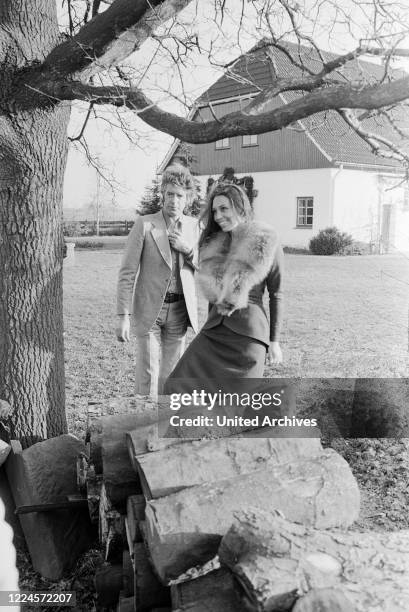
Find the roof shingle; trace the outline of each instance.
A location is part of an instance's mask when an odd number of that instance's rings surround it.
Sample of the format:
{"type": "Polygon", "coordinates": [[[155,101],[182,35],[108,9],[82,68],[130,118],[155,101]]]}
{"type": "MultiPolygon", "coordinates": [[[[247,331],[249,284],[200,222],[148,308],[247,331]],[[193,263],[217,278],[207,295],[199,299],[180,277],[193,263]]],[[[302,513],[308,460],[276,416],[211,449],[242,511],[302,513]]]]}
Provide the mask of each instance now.
{"type": "MultiPolygon", "coordinates": [[[[221,100],[244,97],[257,93],[273,84],[275,71],[278,77],[297,77],[307,74],[308,69],[317,74],[322,68],[322,62],[315,49],[287,42],[283,45],[288,53],[299,66],[293,63],[286,53],[263,40],[246,54],[239,57],[229,70],[210,87],[197,101],[198,106],[204,106],[221,100]]],[[[382,157],[373,153],[370,146],[356,132],[350,128],[336,111],[327,111],[302,120],[302,125],[325,152],[335,162],[399,168],[401,164],[395,159],[382,157]]],[[[406,138],[394,128],[385,115],[379,115],[375,118],[367,119],[362,123],[363,127],[399,145],[401,149],[409,151],[409,118],[408,107],[402,104],[393,110],[394,121],[406,138]]],[[[384,66],[359,59],[350,61],[331,75],[336,81],[344,82],[360,80],[369,84],[380,80],[384,74],[384,66]]],[[[287,92],[280,96],[280,104],[293,101],[301,96],[303,92],[287,92]]],[[[338,56],[327,52],[321,52],[325,62],[334,59],[338,56]]],[[[403,75],[402,71],[393,71],[389,78],[397,78],[403,75]]]]}

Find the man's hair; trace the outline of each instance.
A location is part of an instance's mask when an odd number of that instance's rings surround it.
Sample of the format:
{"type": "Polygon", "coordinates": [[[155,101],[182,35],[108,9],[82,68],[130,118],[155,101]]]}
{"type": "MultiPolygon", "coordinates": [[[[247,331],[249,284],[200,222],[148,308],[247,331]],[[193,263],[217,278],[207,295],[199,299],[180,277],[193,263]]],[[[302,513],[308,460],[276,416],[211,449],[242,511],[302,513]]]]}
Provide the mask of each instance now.
{"type": "Polygon", "coordinates": [[[162,175],[161,192],[164,193],[166,185],[170,184],[181,187],[187,192],[187,196],[193,194],[194,187],[194,183],[193,178],[188,168],[184,166],[178,164],[174,164],[166,168],[162,175]]]}

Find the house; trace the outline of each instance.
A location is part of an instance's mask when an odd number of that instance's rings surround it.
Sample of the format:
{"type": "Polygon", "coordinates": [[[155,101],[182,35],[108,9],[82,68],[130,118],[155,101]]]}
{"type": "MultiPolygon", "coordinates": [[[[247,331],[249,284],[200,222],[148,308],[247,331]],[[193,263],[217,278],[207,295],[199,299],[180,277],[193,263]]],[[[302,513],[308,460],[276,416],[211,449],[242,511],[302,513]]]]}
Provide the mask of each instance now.
{"type": "MultiPolygon", "coordinates": [[[[206,191],[207,178],[220,176],[225,167],[234,167],[237,176],[251,175],[258,194],[254,202],[255,217],[273,225],[279,232],[284,246],[307,247],[311,238],[324,228],[334,226],[351,234],[355,240],[367,243],[373,252],[392,252],[398,250],[409,251],[409,197],[403,169],[397,160],[375,155],[368,144],[355,133],[336,111],[327,111],[298,122],[294,127],[268,133],[223,139],[214,143],[189,146],[189,156],[195,160],[191,167],[202,182],[202,192],[206,191]]],[[[266,52],[264,43],[260,43],[248,53],[238,58],[231,68],[198,99],[191,116],[198,121],[218,117],[243,107],[263,88],[272,84],[275,69],[277,75],[299,76],[301,69],[294,66],[287,56],[302,58],[303,65],[317,73],[320,69],[321,62],[315,50],[286,42],[287,53],[272,47],[266,52]]],[[[370,78],[384,70],[382,66],[367,61],[355,60],[337,72],[337,78],[341,79],[364,73],[370,78]]],[[[176,159],[184,156],[186,146],[176,140],[163,162],[160,171],[176,159]]],[[[377,118],[376,131],[392,141],[395,136],[393,126],[385,120],[381,126],[377,118]]],[[[299,94],[295,92],[287,92],[276,97],[270,107],[279,106],[296,98],[299,94]]],[[[409,121],[398,109],[395,120],[401,131],[409,129],[409,121]]],[[[370,129],[375,119],[368,119],[365,126],[370,129]]],[[[323,53],[326,60],[336,57],[329,53],[323,53]]]]}

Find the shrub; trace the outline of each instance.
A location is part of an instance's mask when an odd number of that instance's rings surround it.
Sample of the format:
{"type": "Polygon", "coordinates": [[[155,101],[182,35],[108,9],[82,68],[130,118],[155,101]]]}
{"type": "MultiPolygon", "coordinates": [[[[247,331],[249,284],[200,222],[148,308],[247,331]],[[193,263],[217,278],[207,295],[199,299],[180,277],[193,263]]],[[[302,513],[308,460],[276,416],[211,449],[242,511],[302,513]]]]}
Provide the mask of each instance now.
{"type": "Polygon", "coordinates": [[[352,237],[348,234],[339,230],[335,227],[330,227],[320,231],[310,242],[309,247],[312,253],[316,255],[325,255],[342,254],[348,246],[349,247],[352,243],[352,237]]]}
{"type": "Polygon", "coordinates": [[[64,222],[63,228],[63,232],[64,236],[68,237],[72,237],[77,236],[81,234],[81,224],[78,222],[64,222]]]}
{"type": "Polygon", "coordinates": [[[132,226],[130,223],[128,227],[124,226],[120,227],[101,228],[100,231],[99,235],[102,236],[127,236],[129,233],[132,226]]]}
{"type": "Polygon", "coordinates": [[[76,243],[76,249],[100,249],[104,248],[104,244],[103,242],[93,241],[83,241],[76,243]]]}
{"type": "Polygon", "coordinates": [[[72,222],[65,222],[63,232],[65,237],[70,237],[85,236],[92,235],[93,231],[93,225],[86,221],[76,221],[72,222]]]}
{"type": "Polygon", "coordinates": [[[296,247],[287,246],[283,246],[283,252],[288,254],[303,255],[310,255],[312,254],[310,250],[308,248],[296,247]]]}

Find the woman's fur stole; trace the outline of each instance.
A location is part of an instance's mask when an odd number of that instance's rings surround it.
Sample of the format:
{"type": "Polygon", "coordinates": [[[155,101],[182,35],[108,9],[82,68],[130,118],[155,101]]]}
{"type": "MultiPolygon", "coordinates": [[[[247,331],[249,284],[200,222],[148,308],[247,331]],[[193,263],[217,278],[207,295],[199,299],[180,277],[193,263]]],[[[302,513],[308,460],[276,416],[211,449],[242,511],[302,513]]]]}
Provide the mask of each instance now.
{"type": "Polygon", "coordinates": [[[210,236],[200,249],[200,260],[198,276],[198,281],[207,300],[216,305],[219,313],[228,316],[235,310],[247,307],[249,294],[251,289],[266,278],[273,264],[278,241],[277,234],[269,225],[259,222],[253,222],[243,223],[236,227],[231,235],[221,231],[210,236]]]}

